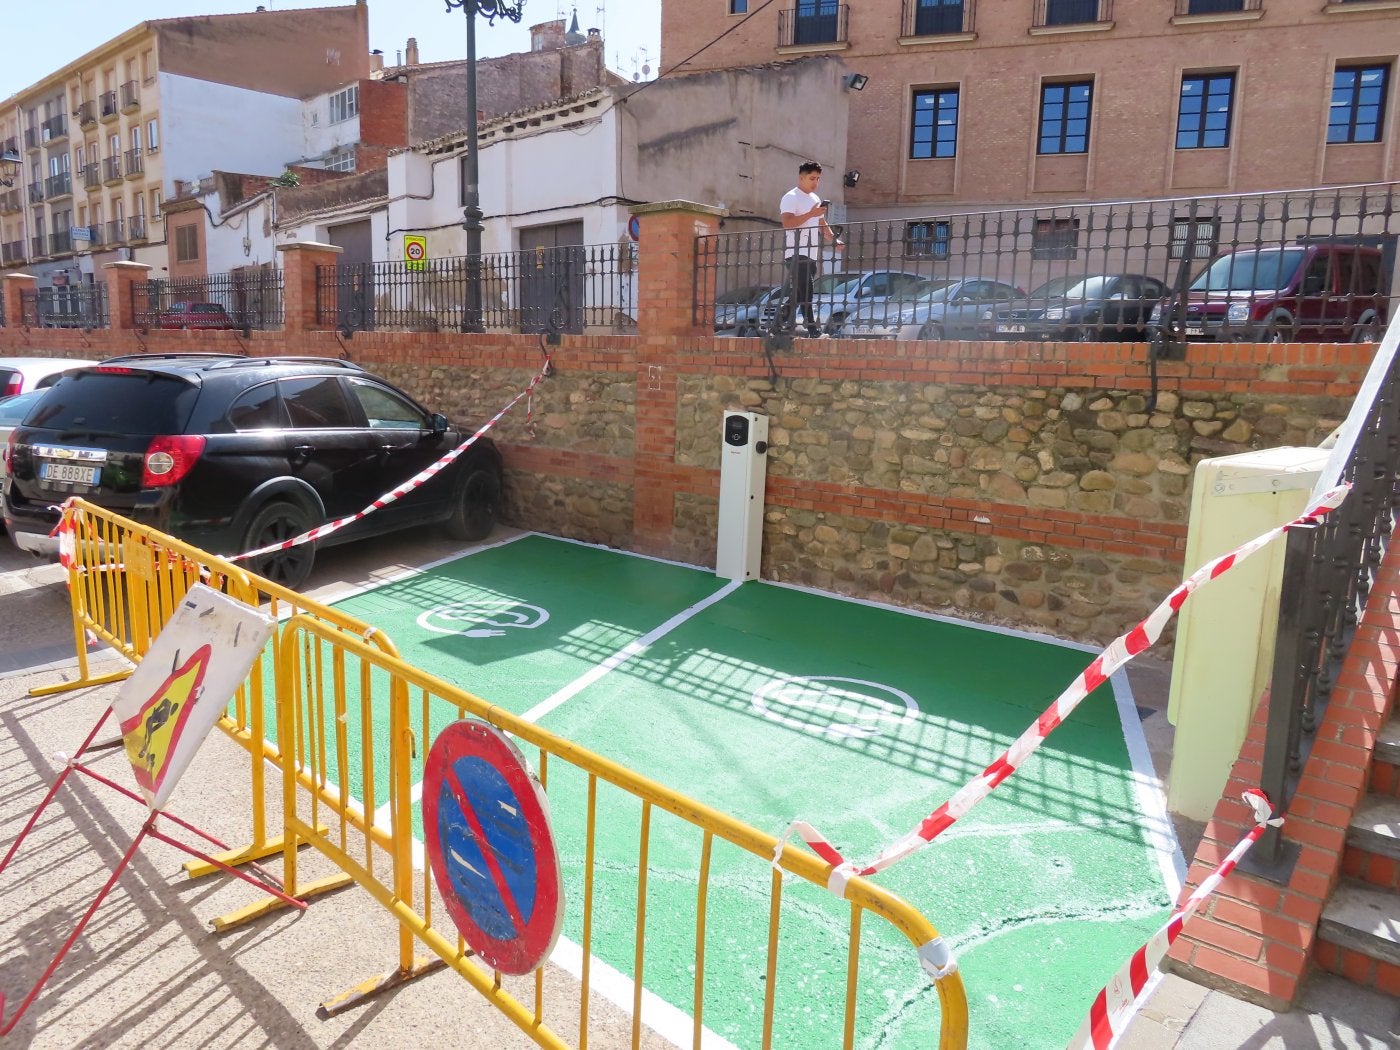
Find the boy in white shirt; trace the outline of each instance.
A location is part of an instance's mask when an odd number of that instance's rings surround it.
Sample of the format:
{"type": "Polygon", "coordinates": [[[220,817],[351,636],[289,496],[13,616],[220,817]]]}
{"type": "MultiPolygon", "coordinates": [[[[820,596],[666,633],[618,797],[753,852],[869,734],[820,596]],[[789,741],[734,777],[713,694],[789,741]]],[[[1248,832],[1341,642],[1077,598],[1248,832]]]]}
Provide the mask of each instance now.
{"type": "Polygon", "coordinates": [[[818,271],[823,238],[835,244],[840,243],[826,220],[828,204],[817,195],[816,190],[821,178],[822,166],[813,160],[800,164],[797,186],[787,192],[781,200],[780,210],[785,233],[785,262],[787,272],[782,306],[778,321],[778,331],[791,334],[795,324],[798,305],[802,308],[809,336],[815,338],[821,334],[811,299],[813,280],[818,271]]]}

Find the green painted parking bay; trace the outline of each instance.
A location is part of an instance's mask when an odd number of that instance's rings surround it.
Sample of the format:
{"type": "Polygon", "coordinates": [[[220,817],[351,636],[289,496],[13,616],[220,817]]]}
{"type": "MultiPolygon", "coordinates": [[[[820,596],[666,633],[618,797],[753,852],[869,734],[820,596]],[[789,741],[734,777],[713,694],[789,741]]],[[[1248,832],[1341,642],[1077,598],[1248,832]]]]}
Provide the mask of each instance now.
{"type": "MultiPolygon", "coordinates": [[[[409,661],[665,784],[776,834],[794,817],[812,822],[852,860],[865,861],[910,829],[997,756],[1084,667],[1092,653],[1039,638],[765,583],[727,584],[706,571],[534,536],[482,551],[341,603],[343,608],[388,631],[409,661]],[[531,628],[505,625],[529,620],[526,605],[546,610],[549,619],[531,628]],[[424,616],[443,608],[455,636],[424,616]],[[471,601],[506,615],[466,612],[471,601]]],[[[1074,1032],[1101,985],[1168,915],[1179,869],[1164,812],[1134,761],[1145,753],[1127,696],[1106,686],[1090,698],[1009,781],[931,845],[873,878],[919,908],[952,945],[968,990],[972,1048],[1062,1047],[1074,1032]]],[[[718,846],[711,864],[703,1024],[719,1045],[758,1046],[762,1017],[770,872],[764,862],[718,846]]],[[[839,1046],[845,986],[845,906],[824,889],[784,883],[774,1046],[839,1046]]],[[[647,864],[647,993],[682,1015],[692,1010],[698,831],[653,810],[647,864]]],[[[857,1046],[921,1046],[938,1027],[937,998],[904,938],[870,921],[863,930],[857,1046]]],[[[595,904],[592,955],[627,979],[632,974],[640,805],[620,794],[600,801],[596,869],[595,904]]],[[[581,937],[584,778],[558,762],[549,767],[549,796],[566,876],[565,938],[581,937]]]]}

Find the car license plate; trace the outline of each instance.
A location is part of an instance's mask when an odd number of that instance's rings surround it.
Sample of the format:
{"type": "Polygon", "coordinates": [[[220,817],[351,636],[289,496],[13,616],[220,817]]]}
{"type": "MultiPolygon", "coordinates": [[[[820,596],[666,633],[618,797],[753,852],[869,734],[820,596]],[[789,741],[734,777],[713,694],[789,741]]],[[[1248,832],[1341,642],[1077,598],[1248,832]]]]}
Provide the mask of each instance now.
{"type": "Polygon", "coordinates": [[[999,333],[1024,333],[1026,329],[1024,325],[1020,324],[996,324],[996,331],[999,333]]]}
{"type": "Polygon", "coordinates": [[[1200,326],[1191,326],[1189,325],[1185,327],[1185,334],[1188,336],[1203,336],[1205,333],[1204,328],[1200,326]]]}
{"type": "Polygon", "coordinates": [[[97,485],[100,477],[100,468],[73,463],[42,463],[40,472],[43,480],[52,482],[71,483],[92,486],[97,485]]]}

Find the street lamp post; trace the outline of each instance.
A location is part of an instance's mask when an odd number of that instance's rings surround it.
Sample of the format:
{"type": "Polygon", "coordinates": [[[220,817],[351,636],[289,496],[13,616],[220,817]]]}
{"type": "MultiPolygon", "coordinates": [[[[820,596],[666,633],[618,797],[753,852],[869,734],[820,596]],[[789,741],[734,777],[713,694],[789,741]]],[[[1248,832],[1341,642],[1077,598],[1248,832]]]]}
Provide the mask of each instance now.
{"type": "Polygon", "coordinates": [[[465,201],[463,226],[466,233],[468,281],[464,318],[462,329],[467,332],[484,332],[481,286],[482,211],[480,205],[478,156],[477,90],[475,40],[475,17],[479,12],[490,24],[499,17],[518,23],[522,17],[524,0],[512,3],[505,0],[445,0],[447,12],[462,8],[466,16],[467,97],[468,132],[464,194],[465,201]]]}

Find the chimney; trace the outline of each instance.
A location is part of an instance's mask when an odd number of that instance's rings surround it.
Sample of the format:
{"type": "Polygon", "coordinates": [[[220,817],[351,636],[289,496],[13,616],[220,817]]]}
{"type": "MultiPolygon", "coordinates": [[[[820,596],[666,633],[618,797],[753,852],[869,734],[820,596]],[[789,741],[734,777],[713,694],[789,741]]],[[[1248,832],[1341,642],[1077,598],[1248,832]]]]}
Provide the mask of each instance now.
{"type": "Polygon", "coordinates": [[[408,38],[405,56],[405,63],[409,65],[419,65],[419,53],[417,41],[415,37],[408,38]]]}
{"type": "Polygon", "coordinates": [[[384,67],[383,50],[375,49],[370,52],[369,67],[371,73],[381,71],[384,67]]]}

